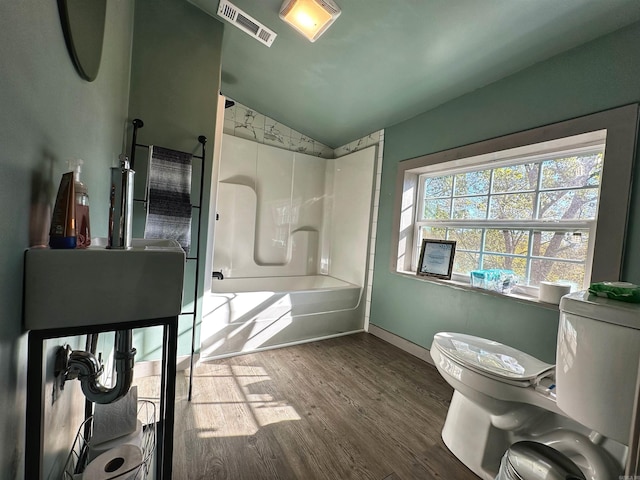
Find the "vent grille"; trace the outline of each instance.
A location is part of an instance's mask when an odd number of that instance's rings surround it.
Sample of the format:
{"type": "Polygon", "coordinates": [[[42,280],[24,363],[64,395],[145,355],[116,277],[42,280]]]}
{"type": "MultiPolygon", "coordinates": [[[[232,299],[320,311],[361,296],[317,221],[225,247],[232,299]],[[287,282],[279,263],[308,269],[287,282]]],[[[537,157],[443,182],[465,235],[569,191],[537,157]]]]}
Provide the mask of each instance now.
{"type": "Polygon", "coordinates": [[[229,20],[233,20],[237,14],[237,10],[234,8],[229,4],[224,4],[224,6],[221,2],[222,11],[217,12],[219,15],[224,17],[229,20]]]}
{"type": "Polygon", "coordinates": [[[267,46],[270,47],[278,34],[269,29],[241,10],[227,0],[220,0],[217,13],[221,17],[267,46]]]}
{"type": "Polygon", "coordinates": [[[257,35],[260,30],[260,26],[253,22],[249,19],[243,15],[239,13],[236,18],[236,22],[241,26],[242,26],[248,30],[254,35],[257,35]]]}
{"type": "Polygon", "coordinates": [[[272,34],[263,29],[258,33],[258,37],[264,41],[265,42],[269,42],[272,34]]]}

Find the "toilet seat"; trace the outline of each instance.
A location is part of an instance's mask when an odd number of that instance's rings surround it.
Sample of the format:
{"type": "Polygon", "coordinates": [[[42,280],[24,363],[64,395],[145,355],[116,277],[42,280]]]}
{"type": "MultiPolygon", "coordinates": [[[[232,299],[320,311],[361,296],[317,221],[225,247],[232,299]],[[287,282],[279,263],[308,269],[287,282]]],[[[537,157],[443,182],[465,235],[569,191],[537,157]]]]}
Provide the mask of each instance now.
{"type": "Polygon", "coordinates": [[[541,378],[554,374],[555,366],[544,362],[532,356],[508,346],[491,340],[464,334],[447,332],[442,332],[435,335],[433,343],[440,353],[452,361],[470,370],[495,380],[512,385],[525,388],[538,383],[541,378]]]}

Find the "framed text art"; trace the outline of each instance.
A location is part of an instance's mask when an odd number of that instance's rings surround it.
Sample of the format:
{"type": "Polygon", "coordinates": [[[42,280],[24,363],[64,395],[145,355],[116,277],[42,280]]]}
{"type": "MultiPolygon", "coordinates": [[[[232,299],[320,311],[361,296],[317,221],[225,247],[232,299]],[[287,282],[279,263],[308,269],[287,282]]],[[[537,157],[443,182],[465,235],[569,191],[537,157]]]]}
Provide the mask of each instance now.
{"type": "Polygon", "coordinates": [[[422,243],[417,272],[417,276],[429,276],[444,279],[450,279],[451,277],[456,245],[456,241],[429,239],[424,239],[422,243]]]}

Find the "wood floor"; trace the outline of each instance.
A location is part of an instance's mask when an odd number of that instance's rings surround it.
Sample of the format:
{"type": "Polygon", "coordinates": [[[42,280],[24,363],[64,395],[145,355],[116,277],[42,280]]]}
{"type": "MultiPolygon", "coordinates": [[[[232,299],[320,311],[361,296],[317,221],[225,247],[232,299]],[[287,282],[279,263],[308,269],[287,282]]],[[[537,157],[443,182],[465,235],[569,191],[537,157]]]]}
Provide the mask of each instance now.
{"type": "Polygon", "coordinates": [[[444,446],[440,434],[452,391],[432,366],[371,335],[363,333],[313,343],[230,358],[200,365],[195,369],[192,402],[186,400],[188,371],[179,373],[177,388],[173,473],[174,480],[317,480],[402,480],[419,479],[478,480],[444,446]]]}

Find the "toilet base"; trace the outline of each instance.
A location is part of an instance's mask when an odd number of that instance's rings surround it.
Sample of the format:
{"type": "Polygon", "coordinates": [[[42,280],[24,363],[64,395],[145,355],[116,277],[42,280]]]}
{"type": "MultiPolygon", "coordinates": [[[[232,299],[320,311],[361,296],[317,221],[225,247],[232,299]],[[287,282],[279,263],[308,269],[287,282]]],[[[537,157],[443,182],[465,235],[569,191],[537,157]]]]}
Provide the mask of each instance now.
{"type": "Polygon", "coordinates": [[[513,443],[524,440],[536,441],[552,447],[566,455],[581,468],[588,480],[609,480],[622,474],[625,454],[624,448],[618,448],[619,444],[612,445],[612,441],[607,440],[601,445],[594,444],[589,438],[590,431],[571,419],[542,409],[536,406],[505,402],[506,409],[504,413],[499,415],[493,414],[463,395],[455,389],[453,395],[442,433],[444,443],[454,455],[472,471],[484,480],[494,480],[499,470],[502,456],[513,443]]]}
{"type": "Polygon", "coordinates": [[[456,390],[453,395],[442,432],[442,438],[446,446],[458,459],[483,480],[493,480],[497,474],[502,456],[508,448],[511,443],[506,432],[493,427],[487,417],[486,412],[478,405],[470,401],[456,390]]]}

